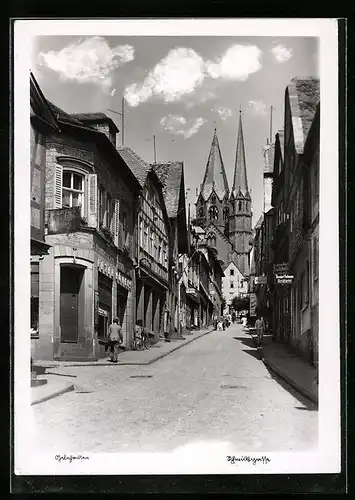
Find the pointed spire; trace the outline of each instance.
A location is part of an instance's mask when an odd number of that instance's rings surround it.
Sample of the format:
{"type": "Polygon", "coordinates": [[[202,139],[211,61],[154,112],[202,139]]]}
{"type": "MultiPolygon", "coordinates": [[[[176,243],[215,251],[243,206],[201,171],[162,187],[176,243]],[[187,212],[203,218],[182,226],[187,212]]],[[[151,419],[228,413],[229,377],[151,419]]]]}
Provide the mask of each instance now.
{"type": "Polygon", "coordinates": [[[222,200],[227,192],[227,195],[229,192],[228,183],[222,158],[217,133],[217,129],[215,128],[211,147],[206,167],[204,178],[201,187],[201,193],[206,201],[214,189],[218,197],[222,200]]]}
{"type": "Polygon", "coordinates": [[[235,168],[234,173],[232,193],[236,196],[239,191],[245,196],[249,193],[248,188],[247,176],[245,154],[244,139],[243,135],[242,120],[242,112],[240,106],[239,115],[239,123],[237,140],[236,155],[235,168]]]}

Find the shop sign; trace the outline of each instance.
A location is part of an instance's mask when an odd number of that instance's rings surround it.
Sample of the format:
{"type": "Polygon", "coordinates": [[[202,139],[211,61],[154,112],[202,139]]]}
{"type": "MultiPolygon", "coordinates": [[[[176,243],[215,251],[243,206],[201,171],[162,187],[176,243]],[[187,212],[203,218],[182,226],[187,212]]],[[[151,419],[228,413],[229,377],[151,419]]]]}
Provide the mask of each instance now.
{"type": "Polygon", "coordinates": [[[282,263],[278,264],[274,264],[273,266],[273,270],[275,274],[277,274],[288,273],[288,269],[289,269],[288,263],[282,263]]]}
{"type": "Polygon", "coordinates": [[[108,317],[108,311],[99,307],[98,310],[98,314],[103,316],[108,317]]]}
{"type": "Polygon", "coordinates": [[[250,308],[249,310],[250,316],[256,316],[256,309],[257,301],[256,294],[254,293],[250,293],[250,308]]]}
{"type": "Polygon", "coordinates": [[[267,284],[267,277],[265,276],[257,276],[259,277],[255,277],[255,283],[256,285],[260,285],[267,284]]]}
{"type": "Polygon", "coordinates": [[[294,280],[294,275],[282,274],[284,275],[277,275],[275,276],[277,285],[278,284],[292,284],[294,280]]]}

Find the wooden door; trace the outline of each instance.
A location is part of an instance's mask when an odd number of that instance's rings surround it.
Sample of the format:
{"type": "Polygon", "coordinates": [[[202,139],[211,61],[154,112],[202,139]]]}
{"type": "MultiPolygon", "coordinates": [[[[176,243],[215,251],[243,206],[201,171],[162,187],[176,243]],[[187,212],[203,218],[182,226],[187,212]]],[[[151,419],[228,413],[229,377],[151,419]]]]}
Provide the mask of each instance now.
{"type": "Polygon", "coordinates": [[[61,281],[60,306],[61,343],[78,343],[78,299],[82,274],[82,270],[67,266],[61,266],[61,281]]]}

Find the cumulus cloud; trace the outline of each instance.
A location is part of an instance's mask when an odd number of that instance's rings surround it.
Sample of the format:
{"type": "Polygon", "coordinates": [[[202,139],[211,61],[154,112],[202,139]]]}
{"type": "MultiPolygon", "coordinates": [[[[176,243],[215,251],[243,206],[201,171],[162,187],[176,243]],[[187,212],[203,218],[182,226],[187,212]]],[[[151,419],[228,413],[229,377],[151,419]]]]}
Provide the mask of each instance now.
{"type": "Polygon", "coordinates": [[[222,120],[226,120],[230,117],[232,116],[232,111],[230,108],[224,107],[217,107],[212,109],[212,111],[214,111],[218,113],[218,114],[222,120]]]}
{"type": "Polygon", "coordinates": [[[93,83],[103,85],[108,89],[112,87],[112,73],[114,69],[134,59],[134,48],[130,45],[119,45],[111,48],[103,37],[96,36],[91,38],[82,39],[58,51],[41,52],[38,57],[39,64],[47,67],[58,73],[63,80],[74,80],[80,83],[93,83]]]}
{"type": "Polygon", "coordinates": [[[194,96],[193,100],[190,100],[185,103],[187,109],[191,109],[193,107],[204,103],[215,98],[216,96],[217,95],[213,92],[209,91],[198,96],[194,96]]]}
{"type": "Polygon", "coordinates": [[[277,62],[281,63],[286,61],[290,59],[292,56],[292,49],[288,48],[283,45],[277,45],[271,49],[271,51],[275,58],[277,62]]]}
{"type": "Polygon", "coordinates": [[[262,101],[261,100],[257,101],[251,100],[249,102],[248,100],[248,105],[253,115],[265,115],[267,112],[267,108],[266,104],[262,101]]]}
{"type": "Polygon", "coordinates": [[[154,95],[163,97],[166,102],[171,102],[179,100],[182,96],[191,93],[203,82],[204,76],[203,70],[204,66],[204,60],[194,50],[186,48],[176,48],[169,51],[166,57],[159,62],[147,76],[141,84],[134,83],[128,86],[125,91],[125,98],[131,106],[136,106],[145,101],[154,95]]]}
{"type": "Polygon", "coordinates": [[[160,123],[164,129],[171,133],[178,135],[182,135],[183,137],[188,139],[197,133],[200,128],[206,121],[204,118],[200,117],[194,119],[186,120],[183,116],[179,115],[175,115],[169,114],[161,119],[160,123]]]}
{"type": "MultiPolygon", "coordinates": [[[[194,49],[180,47],[170,50],[166,56],[152,69],[141,83],[134,82],[125,89],[125,98],[130,105],[134,107],[155,96],[162,98],[166,103],[180,100],[183,96],[190,95],[204,82],[205,78],[244,81],[253,73],[261,68],[260,58],[262,53],[258,47],[249,45],[233,45],[219,58],[215,61],[205,61],[194,49]]],[[[213,93],[206,93],[207,101],[213,93]]],[[[193,103],[187,106],[192,107],[193,103]]]]}
{"type": "Polygon", "coordinates": [[[260,59],[262,52],[257,46],[251,45],[240,45],[236,44],[228,48],[226,52],[215,62],[207,60],[206,65],[207,72],[213,79],[222,78],[229,80],[245,81],[249,76],[251,74],[261,69],[260,59]]]}

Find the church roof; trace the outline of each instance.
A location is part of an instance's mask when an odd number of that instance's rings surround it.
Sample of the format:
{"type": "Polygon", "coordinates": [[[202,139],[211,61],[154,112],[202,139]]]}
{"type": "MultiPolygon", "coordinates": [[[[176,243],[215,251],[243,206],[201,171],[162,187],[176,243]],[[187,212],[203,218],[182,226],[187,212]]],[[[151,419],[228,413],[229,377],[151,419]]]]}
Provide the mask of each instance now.
{"type": "Polygon", "coordinates": [[[232,192],[235,197],[239,190],[245,195],[249,192],[248,189],[247,174],[246,167],[245,150],[243,133],[241,113],[240,111],[239,122],[236,152],[235,168],[234,172],[232,192]]]}
{"type": "Polygon", "coordinates": [[[206,167],[204,178],[201,187],[201,193],[206,201],[214,189],[214,191],[221,201],[229,191],[227,179],[218,140],[216,128],[215,129],[211,147],[206,167]]]}
{"type": "Polygon", "coordinates": [[[183,181],[183,163],[176,161],[173,162],[153,164],[152,167],[156,172],[163,186],[163,192],[167,211],[169,218],[173,218],[177,217],[179,207],[179,203],[181,184],[183,181]]]}
{"type": "Polygon", "coordinates": [[[294,77],[287,87],[286,93],[289,103],[291,112],[293,132],[294,136],[295,148],[298,154],[303,154],[304,147],[307,137],[310,128],[320,99],[320,88],[319,79],[312,77],[302,77],[304,78],[294,77]]]}

